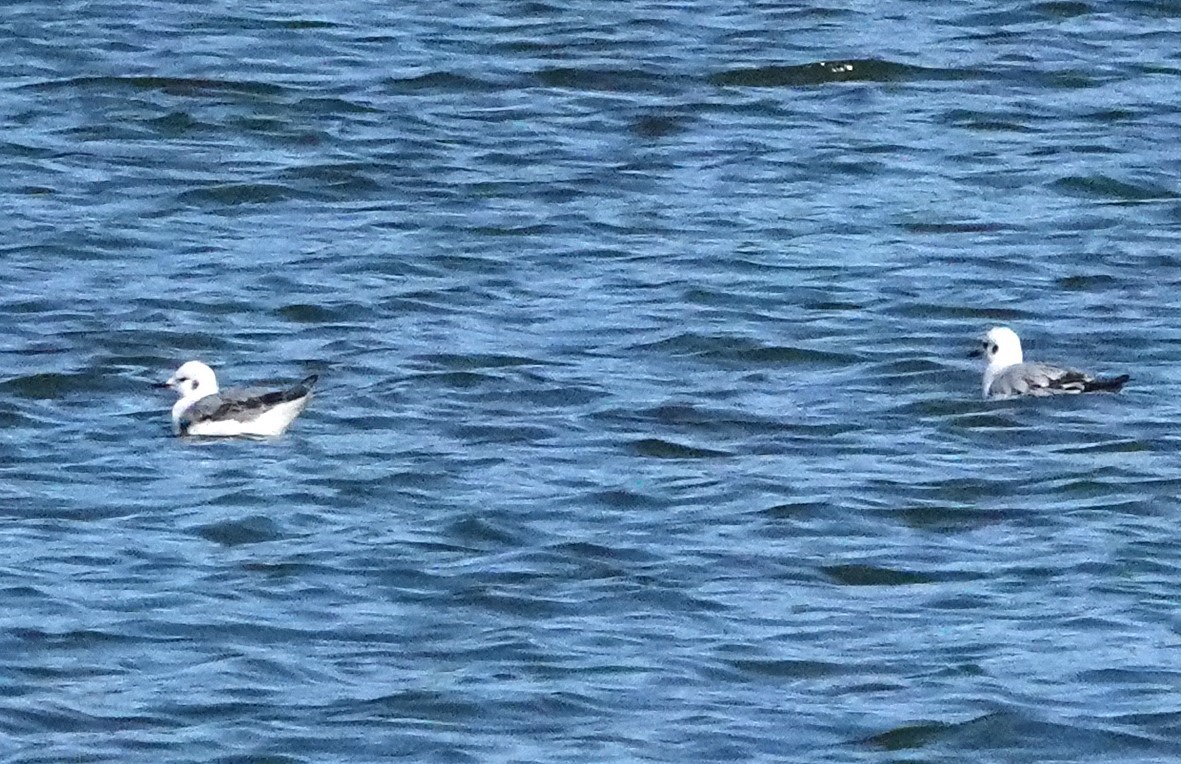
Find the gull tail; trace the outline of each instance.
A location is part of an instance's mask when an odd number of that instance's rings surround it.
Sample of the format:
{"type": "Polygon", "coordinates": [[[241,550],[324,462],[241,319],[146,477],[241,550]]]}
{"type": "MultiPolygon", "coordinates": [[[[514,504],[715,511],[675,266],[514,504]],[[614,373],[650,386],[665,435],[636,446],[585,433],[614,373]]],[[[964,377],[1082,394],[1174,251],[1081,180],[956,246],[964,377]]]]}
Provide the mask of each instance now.
{"type": "Polygon", "coordinates": [[[264,406],[272,406],[298,400],[307,396],[311,393],[311,389],[318,379],[318,375],[310,375],[295,385],[285,390],[267,393],[250,400],[255,401],[264,406]]]}
{"type": "Polygon", "coordinates": [[[1127,373],[1116,377],[1104,378],[1097,378],[1088,380],[1084,383],[1083,392],[1118,392],[1131,377],[1127,373]]]}
{"type": "Polygon", "coordinates": [[[311,388],[315,385],[318,380],[318,375],[314,374],[305,378],[297,384],[285,392],[284,396],[285,400],[293,400],[304,396],[311,392],[311,388]]]}
{"type": "Polygon", "coordinates": [[[285,403],[289,400],[298,400],[303,397],[312,392],[312,386],[319,377],[319,374],[312,374],[312,376],[303,378],[298,385],[293,385],[285,390],[278,392],[269,393],[262,397],[264,399],[270,398],[265,402],[271,405],[285,403]]]}

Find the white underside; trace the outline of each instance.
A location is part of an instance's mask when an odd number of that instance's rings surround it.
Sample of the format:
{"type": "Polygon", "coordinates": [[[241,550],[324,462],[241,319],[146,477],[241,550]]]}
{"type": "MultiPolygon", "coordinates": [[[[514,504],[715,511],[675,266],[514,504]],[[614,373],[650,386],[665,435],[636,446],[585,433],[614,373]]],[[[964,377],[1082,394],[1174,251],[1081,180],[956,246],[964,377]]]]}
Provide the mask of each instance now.
{"type": "Polygon", "coordinates": [[[248,422],[231,419],[215,420],[206,420],[189,424],[186,434],[194,436],[217,437],[239,436],[272,437],[282,434],[305,407],[311,397],[310,393],[299,399],[278,404],[248,422]]]}

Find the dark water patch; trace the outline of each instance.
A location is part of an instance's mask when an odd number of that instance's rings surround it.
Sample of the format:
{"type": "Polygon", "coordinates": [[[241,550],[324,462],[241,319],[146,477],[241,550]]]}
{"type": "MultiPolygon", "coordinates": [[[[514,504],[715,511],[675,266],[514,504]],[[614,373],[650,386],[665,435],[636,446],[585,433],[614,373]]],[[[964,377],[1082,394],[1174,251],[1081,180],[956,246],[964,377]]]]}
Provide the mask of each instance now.
{"type": "Polygon", "coordinates": [[[1080,68],[1067,66],[1055,69],[1022,64],[1015,67],[992,71],[992,76],[998,80],[1006,82],[1018,87],[1033,89],[1041,89],[1051,92],[1096,89],[1109,85],[1112,81],[1110,73],[1092,68],[1080,68]]]}
{"type": "Polygon", "coordinates": [[[637,581],[641,586],[630,590],[626,598],[631,605],[644,611],[677,614],[685,613],[698,614],[714,614],[723,613],[730,609],[729,605],[716,599],[691,595],[662,581],[642,578],[637,581]]]}
{"type": "Polygon", "coordinates": [[[682,444],[658,438],[646,438],[635,441],[631,444],[632,449],[640,456],[661,459],[700,459],[727,458],[734,455],[729,452],[682,444]]]}
{"type": "Polygon", "coordinates": [[[245,562],[241,566],[242,570],[263,575],[278,580],[290,579],[297,580],[320,569],[316,566],[299,562],[283,561],[257,560],[245,562]]]}
{"type": "Polygon", "coordinates": [[[813,501],[797,501],[781,503],[765,509],[759,510],[758,514],[770,520],[792,520],[824,514],[831,510],[831,505],[825,502],[813,501]]]}
{"type": "Polygon", "coordinates": [[[1139,112],[1122,108],[1102,108],[1091,112],[1086,115],[1086,119],[1097,122],[1113,124],[1132,121],[1142,116],[1139,112]]]}
{"type": "Polygon", "coordinates": [[[563,692],[551,695],[542,693],[530,698],[521,700],[517,699],[510,700],[505,704],[509,710],[525,719],[531,720],[531,728],[536,729],[542,727],[557,731],[564,725],[558,720],[578,715],[597,714],[610,707],[609,703],[598,700],[582,693],[563,692]]]}
{"type": "Polygon", "coordinates": [[[381,109],[359,101],[337,97],[307,97],[297,101],[296,106],[299,111],[329,115],[344,115],[348,114],[367,115],[377,115],[382,113],[381,109]]]}
{"type": "Polygon", "coordinates": [[[211,542],[228,547],[261,543],[278,540],[285,535],[277,523],[268,517],[256,515],[235,519],[219,521],[198,526],[195,530],[197,535],[211,542]]]}
{"type": "Polygon", "coordinates": [[[540,366],[552,363],[544,360],[521,356],[494,354],[464,354],[437,353],[421,356],[416,359],[442,366],[460,370],[506,368],[526,366],[540,366]]]}
{"type": "MultiPolygon", "coordinates": [[[[330,489],[342,499],[372,500],[385,494],[390,487],[415,490],[425,490],[438,485],[443,476],[435,474],[415,472],[397,472],[368,478],[357,476],[340,476],[327,480],[316,481],[315,485],[330,489]]],[[[396,427],[402,422],[399,417],[392,417],[387,420],[363,418],[358,420],[358,426],[379,428],[396,427]]]]}
{"type": "Polygon", "coordinates": [[[62,131],[62,137],[66,138],[81,144],[90,143],[99,146],[106,144],[134,144],[138,142],[149,142],[155,137],[152,131],[143,129],[140,125],[132,124],[114,124],[98,126],[87,125],[68,129],[62,131]]]}
{"type": "Polygon", "coordinates": [[[434,97],[441,93],[475,93],[499,90],[501,85],[493,81],[449,72],[437,71],[412,76],[387,78],[382,83],[385,90],[397,94],[416,94],[434,97]]]}
{"type": "MultiPolygon", "coordinates": [[[[459,273],[468,273],[486,275],[501,275],[510,267],[509,263],[502,258],[491,256],[481,256],[458,251],[447,250],[432,259],[431,263],[441,274],[452,275],[459,273]]],[[[437,290],[428,293],[437,296],[443,295],[447,293],[437,290]]],[[[471,227],[464,227],[465,232],[471,232],[471,227]]],[[[484,229],[485,234],[490,229],[484,229]]]]}
{"type": "MultiPolygon", "coordinates": [[[[26,416],[19,408],[4,403],[0,403],[0,428],[10,428],[34,426],[37,420],[31,417],[26,416]]],[[[5,448],[0,445],[0,449],[5,448]]]]}
{"type": "MultiPolygon", "coordinates": [[[[138,642],[138,637],[130,637],[116,632],[92,629],[76,629],[65,631],[58,631],[35,628],[17,628],[12,631],[10,635],[29,643],[52,649],[76,649],[93,645],[132,644],[138,642]]],[[[72,670],[63,668],[59,674],[57,669],[46,669],[41,676],[45,678],[51,675],[68,676],[72,670]]],[[[88,673],[84,670],[79,670],[79,676],[88,673]]],[[[101,673],[96,671],[91,673],[101,673]]]]}
{"type": "Polygon", "coordinates": [[[763,88],[800,87],[845,82],[894,82],[965,77],[966,73],[949,70],[938,70],[873,59],[824,61],[799,65],[776,65],[734,69],[712,75],[707,79],[710,84],[725,87],[752,87],[763,88]]]}
{"type": "Polygon", "coordinates": [[[516,532],[487,518],[466,514],[447,525],[447,537],[457,543],[477,548],[488,549],[520,545],[520,539],[516,532]]]}
{"type": "Polygon", "coordinates": [[[841,436],[858,433],[862,429],[857,423],[825,423],[795,422],[777,424],[777,432],[805,441],[809,440],[822,441],[829,439],[835,440],[841,436]]]}
{"type": "Polygon", "coordinates": [[[247,116],[240,116],[236,115],[226,120],[226,126],[236,132],[247,134],[254,134],[266,139],[278,139],[292,135],[292,129],[291,122],[285,119],[253,115],[247,116]]]}
{"type": "Polygon", "coordinates": [[[1028,423],[1010,412],[996,412],[993,413],[968,414],[951,418],[950,423],[953,427],[971,431],[1010,430],[1018,430],[1028,427],[1028,423]]]}
{"type": "Polygon", "coordinates": [[[1050,188],[1072,197],[1101,200],[1116,203],[1135,203],[1178,199],[1179,195],[1176,191],[1153,184],[1136,184],[1119,180],[1103,175],[1092,175],[1088,176],[1069,176],[1061,178],[1049,184],[1050,188]]]}
{"type": "MultiPolygon", "coordinates": [[[[61,306],[58,301],[45,298],[26,298],[24,299],[10,299],[4,300],[3,305],[5,311],[14,314],[32,314],[40,316],[50,315],[60,310],[61,306]]],[[[0,257],[9,254],[8,252],[0,252],[0,257]]],[[[22,352],[29,352],[27,349],[22,352]]]]}
{"type": "MultiPolygon", "coordinates": [[[[870,373],[887,377],[896,377],[901,378],[936,373],[946,373],[947,369],[944,364],[926,358],[908,358],[888,361],[871,367],[870,373]]],[[[955,406],[954,402],[949,404],[949,406],[955,406]]],[[[936,402],[929,402],[938,405],[936,402]]]]}
{"type": "MultiPolygon", "coordinates": [[[[1118,154],[1118,149],[1109,145],[1079,141],[1071,145],[1068,151],[1059,147],[1049,146],[1033,148],[1029,151],[1030,156],[1048,158],[1055,157],[1060,159],[1068,155],[1077,155],[1081,156],[1092,155],[1107,155],[1118,154]]],[[[1096,222],[1090,225],[1098,225],[1096,222]]]]}
{"type": "Polygon", "coordinates": [[[181,111],[175,111],[163,116],[147,120],[143,123],[164,137],[175,138],[199,130],[208,129],[210,126],[194,118],[191,114],[181,111]]]}
{"type": "Polygon", "coordinates": [[[305,30],[327,30],[344,28],[345,25],[333,21],[322,19],[285,19],[277,22],[278,26],[287,29],[300,31],[305,30]]]}
{"type": "Polygon", "coordinates": [[[942,115],[942,121],[954,127],[988,133],[996,132],[1037,133],[1044,118],[1036,112],[1015,112],[1008,110],[998,112],[990,111],[986,112],[961,108],[952,108],[942,115]]]}
{"type": "Polygon", "coordinates": [[[596,492],[588,496],[589,502],[614,510],[637,510],[661,506],[667,503],[654,495],[633,490],[619,489],[614,489],[596,492]]]}
{"type": "Polygon", "coordinates": [[[159,91],[169,95],[190,97],[216,95],[225,93],[275,97],[286,93],[285,89],[272,83],[210,79],[143,76],[120,77],[114,76],[88,76],[59,80],[50,80],[21,87],[47,91],[62,89],[77,89],[85,91],[159,91]]]}
{"type": "Polygon", "coordinates": [[[832,312],[859,311],[867,309],[864,303],[831,299],[820,299],[822,300],[805,301],[800,305],[805,310],[825,313],[832,312]]]}
{"type": "Polygon", "coordinates": [[[492,614],[517,618],[533,619],[542,618],[554,618],[568,614],[569,608],[567,603],[555,599],[527,594],[509,593],[506,589],[483,585],[478,585],[463,589],[460,594],[472,608],[492,614]]]}
{"type": "Polygon", "coordinates": [[[842,565],[821,566],[820,571],[835,583],[846,586],[903,586],[932,583],[949,579],[947,574],[934,575],[915,571],[890,568],[866,564],[845,564],[842,565]]]}
{"type": "Polygon", "coordinates": [[[330,308],[322,305],[304,304],[290,304],[277,309],[276,314],[286,320],[296,323],[317,325],[342,321],[345,317],[354,315],[353,310],[344,310],[337,308],[330,308]]]}
{"type": "Polygon", "coordinates": [[[519,425],[511,425],[505,426],[486,424],[475,425],[471,424],[457,424],[447,428],[448,432],[462,440],[479,443],[498,444],[540,443],[554,439],[559,435],[549,428],[539,426],[519,425]]]}
{"type": "MultiPolygon", "coordinates": [[[[8,136],[8,140],[0,139],[0,154],[12,160],[20,159],[25,160],[45,160],[53,158],[58,154],[53,150],[47,147],[32,145],[15,141],[12,136],[8,136]]],[[[37,169],[40,165],[19,163],[18,166],[26,166],[37,169]]]]}
{"type": "Polygon", "coordinates": [[[946,735],[953,725],[937,722],[920,722],[899,726],[860,741],[863,745],[888,751],[905,751],[926,748],[946,735]]]}
{"type": "Polygon", "coordinates": [[[12,378],[0,383],[0,391],[24,398],[43,400],[59,399],[94,388],[95,381],[91,375],[85,373],[69,374],[48,372],[50,373],[39,373],[12,378]]]}
{"type": "Polygon", "coordinates": [[[304,189],[309,193],[322,194],[336,194],[348,199],[354,199],[372,194],[381,190],[384,186],[368,175],[364,168],[354,164],[330,164],[326,165],[303,166],[282,172],[276,177],[284,182],[304,189]]]}
{"type": "Polygon", "coordinates": [[[941,533],[955,533],[977,530],[1006,520],[1006,513],[998,510],[992,510],[969,506],[939,505],[922,505],[902,508],[895,511],[898,517],[907,525],[918,530],[941,533]]]}
{"type": "Polygon", "coordinates": [[[934,234],[938,235],[953,234],[970,234],[993,233],[1009,230],[1008,224],[996,222],[992,223],[976,222],[931,222],[910,222],[899,224],[899,227],[911,233],[920,234],[934,234]]]}
{"type": "Polygon", "coordinates": [[[954,594],[947,596],[939,596],[932,598],[925,603],[926,608],[950,611],[974,611],[985,610],[994,604],[991,598],[972,594],[954,594]]]}
{"type": "Polygon", "coordinates": [[[686,130],[686,122],[683,118],[654,115],[645,115],[634,120],[630,126],[630,131],[638,137],[648,139],[657,139],[669,137],[682,133],[686,130]]]}
{"type": "MultiPolygon", "coordinates": [[[[980,397],[980,386],[978,373],[963,372],[963,396],[951,397],[943,395],[929,395],[925,397],[900,403],[888,411],[893,415],[958,422],[961,417],[983,416],[988,417],[1010,414],[1008,410],[985,401],[980,397]]],[[[891,376],[905,377],[909,375],[896,374],[891,376]]],[[[942,373],[946,374],[947,370],[942,368],[942,373]]]]}
{"type": "Polygon", "coordinates": [[[1097,475],[1093,477],[1089,475],[1084,477],[1063,478],[1042,487],[1053,495],[1060,497],[1066,502],[1072,504],[1081,500],[1094,499],[1102,500],[1109,497],[1121,495],[1121,490],[1125,484],[1121,475],[1114,475],[1107,481],[1097,475]]]}
{"type": "Polygon", "coordinates": [[[765,679],[795,679],[800,680],[825,678],[842,674],[846,669],[842,666],[833,663],[809,660],[732,659],[727,662],[730,666],[750,678],[765,679]]]}
{"type": "MultiPolygon", "coordinates": [[[[27,730],[36,730],[41,734],[48,732],[59,735],[111,735],[125,733],[129,731],[166,733],[177,729],[179,725],[163,717],[132,714],[116,714],[106,715],[85,711],[71,703],[61,703],[50,706],[10,709],[5,712],[6,721],[11,720],[19,727],[23,725],[27,730]]],[[[47,758],[40,761],[53,761],[47,758]]]]}
{"type": "Polygon", "coordinates": [[[646,550],[633,547],[621,546],[607,546],[598,543],[582,541],[557,543],[552,548],[555,553],[587,561],[612,565],[622,562],[651,564],[660,561],[657,556],[646,550]]]}
{"type": "Polygon", "coordinates": [[[748,338],[704,335],[693,333],[682,333],[665,339],[636,345],[633,350],[648,352],[660,351],[732,361],[773,365],[836,365],[841,366],[856,363],[863,359],[856,355],[790,346],[764,346],[748,338]]]}
{"type": "Polygon", "coordinates": [[[225,183],[182,192],[177,197],[177,201],[182,204],[200,206],[228,207],[275,204],[301,198],[313,198],[307,194],[298,192],[286,184],[266,183],[225,183]]]}
{"type": "Polygon", "coordinates": [[[561,409],[582,407],[607,398],[610,394],[604,391],[577,385],[554,385],[542,380],[543,387],[532,387],[519,393],[520,399],[530,402],[540,408],[554,408],[561,409]]]}
{"type": "Polygon", "coordinates": [[[452,371],[448,372],[431,372],[408,375],[408,380],[412,381],[427,382],[434,386],[447,387],[460,390],[469,390],[488,386],[499,381],[499,377],[468,371],[452,371]]]}
{"type": "Polygon", "coordinates": [[[1060,289],[1080,292],[1091,291],[1106,291],[1111,288],[1117,286],[1119,282],[1114,277],[1104,274],[1095,274],[1091,275],[1072,275],[1059,278],[1056,282],[1060,289]]]}
{"type": "Polygon", "coordinates": [[[633,420],[646,421],[669,426],[689,426],[699,430],[714,430],[742,428],[753,430],[772,427],[778,424],[778,419],[751,417],[740,413],[706,407],[681,404],[664,404],[659,406],[638,410],[633,414],[633,420]]]}
{"type": "Polygon", "coordinates": [[[925,495],[929,499],[957,506],[976,506],[985,501],[1011,495],[1022,490],[1024,481],[1017,476],[1002,476],[993,478],[956,478],[938,479],[920,482],[910,481],[906,483],[911,489],[925,495]]]}
{"type": "Polygon", "coordinates": [[[766,299],[749,294],[746,290],[738,291],[724,291],[694,286],[685,289],[683,293],[683,301],[706,306],[744,308],[753,307],[765,304],[766,299]]]}
{"type": "MultiPolygon", "coordinates": [[[[485,226],[475,225],[468,228],[471,233],[482,236],[518,238],[530,236],[540,236],[553,230],[549,225],[507,225],[485,226]]],[[[480,187],[470,187],[473,192],[499,194],[502,190],[512,196],[515,184],[506,185],[494,184],[480,187]]],[[[543,198],[552,201],[561,201],[555,197],[555,191],[551,188],[551,190],[543,193],[543,198]]],[[[513,157],[511,164],[518,164],[519,159],[513,157]]]]}
{"type": "Polygon", "coordinates": [[[541,87],[568,90],[615,93],[659,92],[670,89],[671,85],[677,78],[664,74],[654,73],[631,69],[601,69],[558,67],[549,67],[537,71],[534,76],[541,87]]]}
{"type": "MultiPolygon", "coordinates": [[[[1162,684],[1175,685],[1181,678],[1178,671],[1172,670],[1146,670],[1134,668],[1113,668],[1088,669],[1080,672],[1079,678],[1087,682],[1106,683],[1117,683],[1129,686],[1162,684]]],[[[1181,721],[1181,714],[1173,710],[1159,714],[1149,714],[1149,716],[1159,716],[1172,719],[1176,721],[1181,721]]],[[[1103,626],[1112,625],[1106,621],[1096,625],[1103,626]]]]}
{"type": "Polygon", "coordinates": [[[731,360],[756,364],[775,365],[831,365],[842,366],[856,364],[864,359],[860,356],[847,353],[841,353],[789,346],[768,346],[736,347],[732,345],[724,349],[716,349],[706,354],[711,356],[731,360]]]}
{"type": "Polygon", "coordinates": [[[1153,752],[1159,755],[1168,749],[1168,743],[1151,735],[1142,735],[1104,728],[1093,728],[1083,721],[1064,723],[1041,721],[1024,710],[1006,709],[947,727],[941,741],[957,750],[978,750],[982,748],[1017,756],[1028,747],[1027,740],[1036,739],[1054,756],[1069,759],[1086,756],[1088,751],[1100,750],[1119,751],[1125,754],[1153,752]]]}
{"type": "Polygon", "coordinates": [[[987,321],[998,322],[1018,322],[1030,320],[1030,313],[1024,309],[987,306],[976,304],[971,305],[957,304],[935,304],[918,301],[904,301],[886,310],[889,314],[901,317],[937,319],[973,319],[982,323],[987,321]]]}
{"type": "Polygon", "coordinates": [[[1033,4],[1032,11],[1054,18],[1073,18],[1090,14],[1095,12],[1094,8],[1088,3],[1078,2],[1063,1],[1059,2],[1043,2],[1033,4]]]}
{"type": "Polygon", "coordinates": [[[1132,517],[1139,516],[1158,516],[1162,508],[1160,502],[1153,497],[1147,495],[1139,498],[1122,498],[1119,494],[1107,493],[1087,498],[1074,508],[1067,510],[1067,514],[1084,517],[1098,513],[1103,517],[1110,517],[1121,515],[1132,517]]]}
{"type": "Polygon", "coordinates": [[[434,724],[445,723],[476,722],[481,718],[482,706],[465,700],[463,695],[429,690],[403,690],[362,701],[352,701],[338,705],[329,711],[331,716],[347,719],[382,719],[405,723],[417,720],[434,724]]]}

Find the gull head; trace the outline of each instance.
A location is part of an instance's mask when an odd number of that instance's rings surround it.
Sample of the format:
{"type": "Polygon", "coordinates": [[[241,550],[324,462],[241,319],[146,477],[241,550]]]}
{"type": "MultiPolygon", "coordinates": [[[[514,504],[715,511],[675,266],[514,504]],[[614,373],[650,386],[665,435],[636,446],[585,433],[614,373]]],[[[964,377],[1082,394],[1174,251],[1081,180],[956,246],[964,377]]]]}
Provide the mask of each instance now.
{"type": "Polygon", "coordinates": [[[219,389],[215,374],[211,368],[202,362],[193,360],[185,363],[165,382],[160,386],[171,388],[179,394],[182,400],[194,400],[218,393],[219,389]]]}
{"type": "Polygon", "coordinates": [[[1017,334],[1007,327],[1000,326],[989,329],[980,341],[980,346],[972,355],[982,356],[988,368],[998,370],[1023,362],[1023,353],[1021,343],[1017,334]]]}

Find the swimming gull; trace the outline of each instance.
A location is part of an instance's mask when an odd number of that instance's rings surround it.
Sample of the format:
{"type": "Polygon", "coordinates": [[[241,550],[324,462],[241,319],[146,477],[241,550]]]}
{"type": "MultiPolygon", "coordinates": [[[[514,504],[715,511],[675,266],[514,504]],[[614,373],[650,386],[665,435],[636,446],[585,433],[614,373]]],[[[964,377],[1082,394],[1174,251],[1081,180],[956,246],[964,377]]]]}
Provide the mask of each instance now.
{"type": "Polygon", "coordinates": [[[186,362],[165,382],[157,385],[174,389],[181,396],[172,409],[173,430],[176,435],[210,436],[276,436],[282,433],[306,406],[311,397],[311,389],[317,380],[317,375],[311,375],[288,389],[270,392],[255,390],[220,390],[214,371],[204,363],[195,360],[186,362]]]}
{"type": "Polygon", "coordinates": [[[1024,363],[1020,339],[1014,331],[1007,327],[992,327],[984,336],[979,347],[971,355],[986,358],[982,389],[984,399],[995,399],[1027,395],[1038,396],[1104,391],[1117,393],[1131,377],[1125,374],[1116,377],[1096,378],[1078,370],[1039,363],[1024,363]]]}

